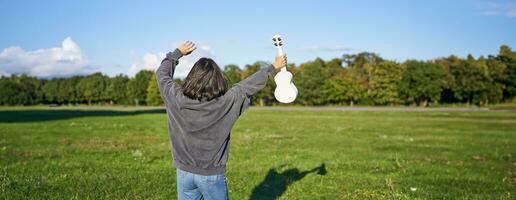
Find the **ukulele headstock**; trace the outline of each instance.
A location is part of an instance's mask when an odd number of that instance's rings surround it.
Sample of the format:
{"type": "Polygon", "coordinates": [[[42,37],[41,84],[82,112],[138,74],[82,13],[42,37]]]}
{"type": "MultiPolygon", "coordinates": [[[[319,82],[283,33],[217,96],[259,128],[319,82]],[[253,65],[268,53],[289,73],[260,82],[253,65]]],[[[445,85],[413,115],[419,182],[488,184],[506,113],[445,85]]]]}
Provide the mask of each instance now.
{"type": "Polygon", "coordinates": [[[279,47],[283,46],[282,45],[282,40],[281,36],[277,34],[278,35],[274,35],[272,39],[273,41],[274,46],[279,47]]]}

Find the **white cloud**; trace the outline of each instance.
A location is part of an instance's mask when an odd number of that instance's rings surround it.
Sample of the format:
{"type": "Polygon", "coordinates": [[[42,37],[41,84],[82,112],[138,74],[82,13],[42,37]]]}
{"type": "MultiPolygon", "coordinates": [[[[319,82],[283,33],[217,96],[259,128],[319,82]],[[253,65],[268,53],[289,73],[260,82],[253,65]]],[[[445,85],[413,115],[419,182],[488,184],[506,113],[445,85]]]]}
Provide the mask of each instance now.
{"type": "MultiPolygon", "coordinates": [[[[199,59],[203,57],[214,58],[214,53],[210,47],[206,45],[198,45],[198,47],[191,55],[185,56],[180,59],[174,75],[175,78],[183,78],[187,76],[194,63],[199,59]]],[[[132,64],[128,74],[131,78],[138,72],[142,70],[150,70],[155,71],[159,66],[164,57],[166,53],[160,52],[155,54],[151,53],[147,53],[142,57],[136,61],[132,64]]]]}
{"type": "Polygon", "coordinates": [[[477,7],[482,15],[491,16],[501,16],[512,17],[516,17],[516,3],[511,2],[507,1],[496,2],[494,1],[480,1],[482,2],[477,2],[477,7]]]}
{"type": "Polygon", "coordinates": [[[132,64],[128,73],[130,77],[134,77],[136,73],[137,73],[142,70],[150,70],[154,71],[159,65],[161,61],[165,56],[165,53],[161,52],[157,53],[158,54],[147,53],[141,58],[132,64]]]}
{"type": "Polygon", "coordinates": [[[327,46],[320,46],[314,45],[312,46],[304,46],[300,48],[300,50],[310,52],[345,52],[350,50],[350,48],[343,45],[327,46]]]}
{"type": "Polygon", "coordinates": [[[43,77],[68,76],[80,74],[88,74],[93,72],[93,69],[88,65],[88,61],[84,58],[78,45],[69,37],[68,37],[63,40],[61,47],[57,47],[44,49],[40,49],[32,51],[26,51],[20,47],[16,46],[12,46],[4,49],[0,54],[0,74],[6,75],[24,73],[34,76],[43,77]]]}

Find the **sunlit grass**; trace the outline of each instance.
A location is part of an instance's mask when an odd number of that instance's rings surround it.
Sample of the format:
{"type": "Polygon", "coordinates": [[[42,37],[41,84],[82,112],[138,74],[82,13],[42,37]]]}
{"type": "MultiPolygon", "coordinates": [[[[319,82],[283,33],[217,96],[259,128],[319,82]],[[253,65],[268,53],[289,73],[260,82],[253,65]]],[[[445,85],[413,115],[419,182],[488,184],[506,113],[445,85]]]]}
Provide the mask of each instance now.
{"type": "MultiPolygon", "coordinates": [[[[513,199],[516,194],[516,162],[514,158],[516,150],[516,114],[512,112],[383,112],[361,111],[287,111],[250,109],[241,117],[232,131],[230,153],[227,175],[230,199],[268,199],[278,197],[282,199],[506,199],[513,199]],[[308,172],[324,164],[327,173],[308,172]]],[[[111,111],[104,108],[73,110],[69,108],[4,108],[0,108],[0,199],[176,199],[175,172],[171,166],[170,146],[165,114],[157,110],[133,110],[129,108],[115,108],[111,111]]]]}

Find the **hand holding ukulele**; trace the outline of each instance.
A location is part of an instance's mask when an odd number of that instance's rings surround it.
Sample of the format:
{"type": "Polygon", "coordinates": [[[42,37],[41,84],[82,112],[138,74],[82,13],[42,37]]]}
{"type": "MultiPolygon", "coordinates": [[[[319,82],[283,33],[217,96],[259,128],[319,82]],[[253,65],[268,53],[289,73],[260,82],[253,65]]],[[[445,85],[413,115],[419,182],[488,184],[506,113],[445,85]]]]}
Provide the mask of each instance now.
{"type": "Polygon", "coordinates": [[[287,58],[286,54],[282,54],[284,55],[279,55],[275,57],[275,61],[274,61],[273,65],[275,69],[279,69],[285,66],[286,66],[287,62],[287,58]]]}

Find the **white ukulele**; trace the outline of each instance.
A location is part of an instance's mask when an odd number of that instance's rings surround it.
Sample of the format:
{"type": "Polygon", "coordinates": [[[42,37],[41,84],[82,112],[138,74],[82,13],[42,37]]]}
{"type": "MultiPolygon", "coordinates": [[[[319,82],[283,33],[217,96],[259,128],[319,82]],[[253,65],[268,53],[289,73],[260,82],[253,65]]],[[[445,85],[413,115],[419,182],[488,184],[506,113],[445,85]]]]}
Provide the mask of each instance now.
{"type": "MultiPolygon", "coordinates": [[[[298,91],[295,85],[293,84],[292,79],[293,75],[288,71],[287,72],[286,66],[285,66],[281,68],[280,72],[278,72],[274,78],[276,84],[276,88],[274,92],[275,97],[279,102],[284,103],[289,103],[293,102],[296,98],[298,93],[298,91]]],[[[274,35],[273,38],[274,45],[275,45],[278,51],[278,56],[284,55],[282,47],[282,40],[280,35],[274,35]]]]}

